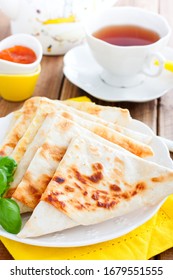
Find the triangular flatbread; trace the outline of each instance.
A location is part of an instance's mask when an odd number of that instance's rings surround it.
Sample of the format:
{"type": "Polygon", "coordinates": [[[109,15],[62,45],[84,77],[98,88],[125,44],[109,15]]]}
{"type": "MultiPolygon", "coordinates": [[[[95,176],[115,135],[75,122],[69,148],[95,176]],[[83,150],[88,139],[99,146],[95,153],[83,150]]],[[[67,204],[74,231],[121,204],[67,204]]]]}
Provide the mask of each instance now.
{"type": "Polygon", "coordinates": [[[64,103],[69,106],[79,110],[82,111],[86,112],[92,115],[96,116],[105,120],[106,121],[111,122],[115,124],[119,124],[123,126],[127,126],[130,123],[131,119],[130,113],[129,113],[128,109],[124,109],[119,107],[107,106],[98,105],[92,102],[77,102],[69,100],[64,101],[64,103]]]}
{"type": "MultiPolygon", "coordinates": [[[[10,129],[5,138],[1,144],[0,149],[0,155],[3,156],[7,156],[11,155],[11,154],[15,148],[18,142],[23,136],[33,119],[35,115],[40,103],[40,99],[39,97],[35,97],[30,99],[25,102],[21,110],[19,110],[18,118],[17,119],[13,124],[13,125],[12,129],[10,129]]],[[[17,115],[17,112],[15,112],[14,115],[17,115]]]]}
{"type": "Polygon", "coordinates": [[[88,225],[100,223],[112,218],[124,215],[145,206],[148,207],[159,204],[164,198],[173,193],[173,170],[145,160],[124,151],[117,146],[113,148],[100,141],[96,140],[92,137],[80,136],[73,138],[51,181],[42,196],[41,201],[35,209],[31,217],[19,235],[21,237],[32,237],[46,234],[77,225],[88,225]],[[45,218],[44,213],[47,208],[50,217],[45,218]],[[59,221],[62,221],[62,227],[59,221]]]}
{"type": "MultiPolygon", "coordinates": [[[[34,137],[41,125],[47,114],[58,112],[59,113],[62,111],[72,114],[89,121],[103,125],[116,131],[126,136],[149,145],[152,138],[146,135],[136,132],[135,131],[119,125],[112,122],[105,121],[103,118],[99,118],[94,115],[89,114],[83,111],[77,110],[72,107],[65,105],[65,103],[57,100],[51,100],[47,98],[43,97],[35,97],[30,100],[25,102],[21,110],[17,111],[13,113],[15,122],[9,129],[9,134],[7,138],[2,145],[1,150],[1,155],[10,155],[19,163],[26,150],[28,146],[32,141],[34,137]],[[17,115],[19,119],[17,123],[16,115],[17,115]],[[31,111],[27,109],[31,107],[31,111]],[[16,139],[16,133],[18,136],[16,139]]],[[[113,119],[115,119],[114,112],[118,111],[119,117],[116,121],[121,123],[121,114],[123,120],[124,113],[120,114],[122,108],[113,108],[111,111],[113,119]]],[[[126,123],[131,121],[131,117],[128,117],[126,123]]],[[[107,107],[106,112],[109,108],[109,111],[111,107],[107,107]]],[[[99,107],[104,108],[103,105],[99,107]]],[[[129,116],[129,114],[126,115],[129,116]]]]}
{"type": "Polygon", "coordinates": [[[102,136],[100,141],[105,141],[110,145],[119,144],[122,149],[127,146],[127,150],[132,151],[138,155],[146,155],[146,151],[151,151],[150,147],[143,144],[141,144],[122,135],[117,132],[103,126],[81,119],[77,116],[75,116],[75,122],[71,120],[73,116],[69,114],[70,119],[67,119],[58,114],[57,114],[50,129],[47,134],[46,140],[41,142],[40,136],[35,140],[36,144],[31,143],[19,165],[15,175],[14,180],[8,192],[13,193],[12,196],[17,202],[20,202],[32,209],[37,205],[41,196],[52,177],[59,163],[63,157],[73,137],[80,134],[92,136],[95,138],[102,136]],[[77,122],[82,124],[78,126],[77,122]],[[32,160],[28,161],[32,156],[32,160]],[[39,148],[38,142],[41,146],[39,148]],[[91,134],[92,132],[96,134],[91,134]]]}
{"type": "MultiPolygon", "coordinates": [[[[27,150],[26,151],[18,164],[17,168],[14,175],[14,179],[9,188],[4,196],[7,197],[11,197],[13,193],[18,186],[22,179],[27,169],[35,154],[37,150],[42,144],[45,140],[47,136],[47,134],[51,128],[51,126],[54,120],[54,114],[49,114],[44,120],[41,126],[37,132],[33,140],[28,146],[27,150]]],[[[19,145],[19,147],[17,147],[19,154],[16,153],[14,159],[18,158],[19,160],[20,155],[20,151],[22,154],[23,150],[23,147],[19,145]]],[[[35,167],[34,171],[36,169],[35,167]]]]}
{"type": "Polygon", "coordinates": [[[18,142],[16,146],[10,156],[11,156],[18,164],[24,155],[27,149],[33,140],[38,131],[43,124],[44,121],[48,115],[47,113],[42,110],[41,105],[37,110],[35,115],[26,131],[23,136],[18,142]]]}

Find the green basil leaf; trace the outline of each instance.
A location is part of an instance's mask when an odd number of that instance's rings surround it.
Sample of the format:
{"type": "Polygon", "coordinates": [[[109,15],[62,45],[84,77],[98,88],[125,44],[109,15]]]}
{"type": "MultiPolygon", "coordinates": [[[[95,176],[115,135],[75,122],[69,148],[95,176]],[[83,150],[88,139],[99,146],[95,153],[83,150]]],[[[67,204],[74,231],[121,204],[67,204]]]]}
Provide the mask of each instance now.
{"type": "Polygon", "coordinates": [[[7,184],[10,185],[8,184],[14,180],[13,176],[14,175],[9,173],[7,168],[4,166],[5,167],[1,167],[0,170],[3,170],[5,172],[7,179],[7,184]]]}
{"type": "Polygon", "coordinates": [[[0,157],[0,168],[6,167],[8,171],[8,174],[6,175],[12,175],[14,171],[17,166],[17,164],[14,159],[7,156],[3,157],[0,157]]]}
{"type": "Polygon", "coordinates": [[[5,198],[0,198],[0,224],[7,232],[11,233],[16,234],[21,230],[22,222],[20,214],[20,210],[19,207],[15,201],[11,199],[5,198]]]}
{"type": "Polygon", "coordinates": [[[8,184],[7,180],[7,177],[5,171],[2,169],[0,169],[0,196],[3,195],[4,191],[5,192],[7,188],[7,182],[8,184]]]}

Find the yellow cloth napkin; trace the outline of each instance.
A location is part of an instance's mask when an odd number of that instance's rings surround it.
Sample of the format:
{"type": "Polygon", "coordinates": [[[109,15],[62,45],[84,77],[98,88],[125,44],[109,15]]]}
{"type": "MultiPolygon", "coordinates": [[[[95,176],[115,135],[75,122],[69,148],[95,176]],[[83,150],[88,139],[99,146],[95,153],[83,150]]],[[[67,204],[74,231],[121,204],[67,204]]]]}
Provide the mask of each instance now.
{"type": "MultiPolygon", "coordinates": [[[[172,247],[173,247],[173,195],[171,195],[162,206],[158,212],[147,222],[141,226],[127,234],[119,238],[93,245],[80,247],[68,248],[53,248],[41,247],[23,244],[0,236],[1,240],[13,257],[17,260],[146,260],[172,247]]],[[[89,99],[85,97],[77,99],[77,101],[89,101],[89,99]]]]}

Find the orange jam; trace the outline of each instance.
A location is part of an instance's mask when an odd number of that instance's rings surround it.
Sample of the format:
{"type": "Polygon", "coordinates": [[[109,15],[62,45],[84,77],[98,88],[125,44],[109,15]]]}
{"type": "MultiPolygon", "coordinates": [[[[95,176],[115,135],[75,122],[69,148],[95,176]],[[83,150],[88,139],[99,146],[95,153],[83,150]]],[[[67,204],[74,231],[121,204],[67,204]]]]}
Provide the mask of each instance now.
{"type": "Polygon", "coordinates": [[[17,63],[25,64],[29,64],[35,62],[37,58],[35,52],[30,48],[24,46],[20,46],[18,45],[16,46],[2,50],[0,52],[0,59],[9,61],[17,63]]]}

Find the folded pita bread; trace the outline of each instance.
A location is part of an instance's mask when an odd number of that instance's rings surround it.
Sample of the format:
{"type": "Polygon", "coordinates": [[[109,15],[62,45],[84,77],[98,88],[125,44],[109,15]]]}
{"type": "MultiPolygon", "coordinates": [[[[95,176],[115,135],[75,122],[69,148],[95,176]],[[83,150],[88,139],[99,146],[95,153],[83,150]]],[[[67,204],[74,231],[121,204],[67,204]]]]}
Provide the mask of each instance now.
{"type": "Polygon", "coordinates": [[[114,149],[101,141],[97,141],[92,138],[78,136],[72,139],[67,151],[59,165],[53,177],[41,198],[41,202],[38,204],[30,218],[19,235],[21,237],[32,237],[47,234],[55,231],[59,231],[69,227],[80,225],[88,225],[100,223],[112,218],[124,215],[145,206],[148,207],[160,203],[164,198],[173,193],[173,170],[145,160],[119,149],[118,146],[114,149]],[[45,218],[46,210],[49,214],[49,219],[45,218]]]}
{"type": "MultiPolygon", "coordinates": [[[[25,118],[26,113],[29,112],[30,117],[32,116],[32,122],[29,118],[29,125],[27,129],[25,124],[23,131],[24,135],[18,142],[11,155],[19,164],[22,158],[22,162],[19,165],[15,174],[14,181],[5,196],[10,197],[20,182],[39,144],[43,142],[40,136],[42,133],[37,136],[35,140],[33,140],[36,133],[39,129],[45,119],[46,115],[58,112],[60,114],[66,117],[74,120],[74,121],[99,135],[103,136],[109,140],[112,138],[111,141],[119,144],[133,152],[135,146],[135,153],[139,153],[139,157],[140,156],[152,156],[152,151],[148,146],[142,145],[142,149],[143,151],[141,155],[139,152],[138,146],[141,147],[141,144],[137,142],[131,141],[131,139],[122,136],[122,133],[110,130],[108,127],[111,127],[109,123],[83,112],[70,108],[66,105],[62,104],[62,102],[54,101],[50,100],[46,98],[36,97],[38,98],[32,98],[30,102],[26,102],[25,104],[18,114],[21,119],[25,118]],[[34,113],[31,112],[31,107],[34,102],[34,113]],[[29,147],[28,151],[25,150],[29,147]],[[24,129],[26,129],[25,133],[24,133],[24,129]],[[113,139],[112,136],[112,131],[113,133],[113,139]],[[104,123],[105,127],[102,125],[104,123]]],[[[15,127],[10,134],[14,134],[15,127]]],[[[47,127],[43,125],[43,129],[47,127]]],[[[114,125],[112,124],[112,125],[114,129],[114,125]]],[[[118,130],[120,128],[115,128],[118,130]]]]}
{"type": "MultiPolygon", "coordinates": [[[[87,102],[80,102],[72,101],[68,100],[64,101],[53,100],[45,97],[32,97],[31,99],[34,106],[39,107],[39,102],[43,100],[54,103],[59,102],[57,103],[62,103],[63,105],[67,105],[67,107],[75,109],[82,112],[82,111],[97,117],[106,121],[110,122],[124,126],[127,126],[131,121],[131,117],[129,112],[127,109],[123,109],[119,107],[115,107],[96,105],[95,103],[87,102]]],[[[31,101],[27,101],[25,102],[29,102],[31,101]]],[[[19,110],[18,113],[20,113],[19,110]]]]}
{"type": "Polygon", "coordinates": [[[11,154],[11,157],[18,163],[19,163],[26,151],[29,145],[33,140],[36,134],[40,128],[43,123],[45,119],[48,114],[42,110],[43,109],[39,107],[37,110],[36,114],[23,136],[18,142],[15,148],[11,154]]]}
{"type": "MultiPolygon", "coordinates": [[[[77,110],[71,109],[70,110],[64,105],[58,101],[53,102],[53,101],[46,98],[43,98],[41,102],[43,111],[50,112],[54,111],[63,116],[76,122],[86,128],[106,139],[123,147],[124,148],[141,157],[144,157],[153,156],[153,152],[151,148],[147,145],[138,142],[138,140],[132,140],[131,137],[127,136],[128,132],[126,131],[123,135],[121,128],[117,129],[114,126],[114,132],[111,125],[107,122],[100,123],[98,118],[92,118],[88,114],[81,112],[80,114],[77,110]],[[121,129],[121,132],[117,131],[121,129]]],[[[138,138],[141,136],[141,140],[142,138],[144,143],[146,141],[144,140],[149,139],[149,138],[140,134],[139,135],[135,137],[138,138]]],[[[131,132],[131,134],[135,135],[135,132],[131,132]]],[[[151,142],[151,137],[150,140],[151,142]]]]}
{"type": "MultiPolygon", "coordinates": [[[[94,123],[81,119],[76,115],[74,121],[65,118],[58,114],[57,114],[52,125],[47,137],[42,143],[41,147],[37,151],[33,149],[33,145],[30,145],[32,151],[27,151],[25,156],[31,159],[31,156],[36,152],[35,156],[30,161],[26,161],[31,164],[25,164],[26,160],[25,158],[23,164],[23,158],[18,166],[17,175],[15,173],[14,181],[11,186],[8,193],[12,194],[12,198],[20,202],[20,206],[21,208],[21,203],[29,207],[27,210],[34,209],[38,203],[42,194],[46,188],[54,173],[59,163],[63,157],[72,138],[79,134],[86,135],[91,135],[91,132],[93,132],[92,137],[96,138],[95,134],[99,136],[103,136],[103,139],[109,140],[114,145],[116,143],[122,147],[127,146],[126,143],[131,143],[130,147],[134,146],[134,151],[138,155],[144,154],[145,149],[142,148],[146,145],[140,145],[137,143],[128,139],[125,136],[118,140],[119,138],[117,132],[103,126],[95,125],[94,123]],[[83,126],[78,125],[77,122],[83,126]],[[87,129],[83,128],[86,127],[87,129]]],[[[39,138],[39,145],[40,143],[40,136],[39,138]]],[[[38,140],[36,142],[38,145],[38,140]]],[[[23,206],[21,210],[22,213],[23,206]]],[[[72,118],[72,115],[69,116],[72,118]]],[[[131,152],[131,149],[128,150],[131,152]]]]}
{"type": "MultiPolygon", "coordinates": [[[[22,137],[29,126],[36,112],[39,105],[40,99],[35,97],[35,98],[27,100],[24,104],[22,108],[19,113],[18,111],[18,117],[16,121],[13,123],[13,127],[6,136],[2,143],[0,147],[0,155],[3,156],[7,156],[11,155],[12,152],[16,146],[18,142],[22,137]]],[[[15,112],[14,115],[15,117],[17,114],[17,112],[15,112]]]]}
{"type": "Polygon", "coordinates": [[[75,114],[70,113],[62,110],[59,110],[58,114],[67,119],[71,120],[85,128],[102,137],[107,140],[116,144],[136,155],[144,158],[153,156],[153,152],[150,146],[146,145],[143,143],[129,137],[117,131],[112,129],[108,126],[108,127],[97,122],[92,121],[81,118],[75,114]]]}
{"type": "MultiPolygon", "coordinates": [[[[33,140],[28,147],[28,148],[24,154],[18,165],[14,175],[14,180],[11,184],[4,197],[11,197],[13,193],[19,184],[23,177],[27,169],[37,150],[42,144],[45,140],[47,136],[47,134],[51,128],[51,126],[54,120],[55,115],[53,114],[49,114],[45,119],[42,124],[42,125],[35,136],[33,140]]],[[[37,170],[38,166],[36,167],[35,165],[35,170],[37,170]]],[[[17,153],[15,158],[16,159],[17,157],[17,153]]],[[[21,146],[21,150],[22,152],[22,148],[21,146]]]]}
{"type": "MultiPolygon", "coordinates": [[[[16,172],[14,179],[6,196],[12,196],[16,201],[19,205],[21,213],[28,212],[32,211],[38,203],[41,197],[41,196],[55,172],[58,165],[65,153],[71,140],[74,136],[82,134],[91,136],[95,138],[100,137],[91,133],[90,131],[83,128],[74,122],[70,120],[66,119],[61,116],[57,114],[50,129],[47,137],[44,140],[38,149],[38,140],[40,142],[40,130],[35,138],[34,143],[31,144],[24,157],[19,164],[18,169],[16,172]],[[29,161],[28,162],[28,158],[31,159],[33,160],[29,161]]],[[[114,145],[114,144],[105,140],[108,145],[114,145]]],[[[44,126],[41,128],[44,129],[44,126]]]]}
{"type": "MultiPolygon", "coordinates": [[[[102,119],[81,111],[75,109],[66,105],[62,102],[55,100],[54,101],[47,98],[36,97],[38,98],[32,98],[32,103],[27,101],[25,106],[21,110],[14,112],[14,119],[16,119],[16,116],[21,117],[23,120],[22,114],[27,104],[31,105],[33,102],[35,108],[38,107],[35,115],[28,127],[24,125],[22,133],[24,133],[21,139],[17,142],[16,146],[12,151],[10,147],[10,151],[13,153],[9,153],[16,161],[18,163],[24,154],[28,146],[31,142],[42,123],[46,115],[53,112],[58,112],[63,110],[76,115],[87,120],[101,124],[129,137],[135,139],[144,143],[149,144],[151,140],[151,137],[145,135],[131,130],[123,127],[119,125],[108,122],[102,119]]],[[[12,135],[16,132],[16,128],[13,122],[14,129],[11,125],[12,129],[10,133],[12,135]]],[[[21,120],[18,126],[17,130],[18,130],[22,120],[21,120]]]]}
{"type": "Polygon", "coordinates": [[[127,126],[131,120],[131,117],[129,112],[127,109],[123,109],[118,107],[102,106],[91,102],[77,102],[69,100],[65,100],[67,101],[62,101],[67,105],[79,110],[86,112],[92,115],[94,115],[107,121],[115,124],[119,124],[123,126],[127,126]]]}
{"type": "Polygon", "coordinates": [[[77,226],[78,224],[74,222],[74,221],[51,205],[43,201],[40,201],[40,202],[35,209],[30,218],[25,225],[23,229],[18,235],[18,237],[22,238],[31,237],[35,237],[64,230],[67,229],[77,226]]]}
{"type": "MultiPolygon", "coordinates": [[[[116,124],[110,121],[111,122],[104,120],[104,119],[91,114],[87,113],[84,111],[77,110],[72,107],[65,105],[65,101],[61,102],[57,100],[52,101],[52,100],[45,98],[43,98],[41,102],[43,110],[47,112],[51,112],[51,110],[58,110],[58,112],[61,110],[63,110],[67,112],[68,113],[74,114],[86,120],[101,124],[112,129],[125,135],[129,137],[142,142],[146,144],[149,144],[151,141],[151,137],[147,135],[140,133],[123,126],[116,123],[116,124]]],[[[126,124],[130,124],[131,120],[131,118],[129,118],[128,123],[126,120],[126,124]]],[[[117,121],[117,122],[121,123],[121,119],[120,117],[117,121]]],[[[107,109],[110,108],[112,107],[107,107],[107,109]]]]}

